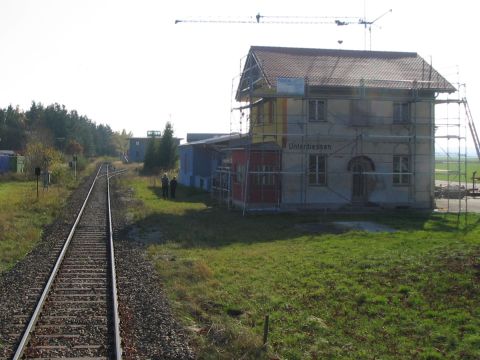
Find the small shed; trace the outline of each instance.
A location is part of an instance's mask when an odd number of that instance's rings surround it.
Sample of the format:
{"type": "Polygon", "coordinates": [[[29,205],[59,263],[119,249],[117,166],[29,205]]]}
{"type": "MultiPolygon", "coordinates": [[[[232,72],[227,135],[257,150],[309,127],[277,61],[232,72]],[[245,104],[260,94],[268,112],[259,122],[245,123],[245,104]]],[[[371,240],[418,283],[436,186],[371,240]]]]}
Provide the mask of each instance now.
{"type": "MultiPolygon", "coordinates": [[[[20,172],[17,168],[17,156],[15,152],[16,151],[8,150],[0,150],[0,173],[11,172],[20,172]]],[[[23,171],[23,165],[22,167],[22,173],[23,171]]],[[[22,158],[23,160],[23,157],[19,157],[22,158]]]]}
{"type": "Polygon", "coordinates": [[[230,146],[231,142],[242,138],[240,134],[233,134],[231,135],[221,135],[210,138],[179,145],[179,150],[180,168],[178,182],[183,185],[198,188],[207,191],[211,191],[212,179],[217,168],[221,165],[226,153],[222,150],[230,146]]]}
{"type": "Polygon", "coordinates": [[[143,137],[133,137],[129,139],[128,161],[133,162],[143,162],[147,145],[147,144],[150,139],[151,138],[143,137]]]}
{"type": "Polygon", "coordinates": [[[0,173],[10,172],[10,156],[6,155],[0,155],[0,173]]]}

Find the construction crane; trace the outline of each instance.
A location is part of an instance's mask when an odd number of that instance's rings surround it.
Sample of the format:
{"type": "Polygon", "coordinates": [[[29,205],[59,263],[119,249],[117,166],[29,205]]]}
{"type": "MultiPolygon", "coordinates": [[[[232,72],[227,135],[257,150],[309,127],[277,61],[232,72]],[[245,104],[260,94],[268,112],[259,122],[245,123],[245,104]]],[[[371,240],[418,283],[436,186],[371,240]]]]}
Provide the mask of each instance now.
{"type": "Polygon", "coordinates": [[[345,17],[325,16],[321,17],[317,16],[268,16],[258,13],[254,16],[238,17],[214,17],[196,18],[176,19],[174,24],[185,23],[203,23],[252,24],[304,24],[306,25],[321,24],[343,26],[354,24],[363,25],[365,30],[364,41],[364,48],[366,51],[366,32],[368,27],[370,35],[370,51],[372,47],[371,34],[372,25],[389,13],[393,11],[390,9],[373,20],[367,20],[365,16],[363,18],[353,17],[345,17]]]}
{"type": "Polygon", "coordinates": [[[227,23],[234,24],[232,23],[263,24],[330,24],[332,25],[337,24],[338,18],[344,19],[341,21],[346,23],[352,21],[351,19],[356,19],[356,17],[340,17],[326,16],[322,17],[314,16],[268,16],[258,13],[254,16],[238,17],[216,17],[194,18],[179,19],[175,20],[175,24],[182,23],[227,23]]]}
{"type": "Polygon", "coordinates": [[[367,27],[369,32],[369,36],[370,50],[372,49],[372,25],[379,20],[389,13],[390,13],[394,10],[390,9],[384,13],[373,20],[369,21],[364,17],[359,19],[358,22],[354,22],[338,20],[335,21],[336,25],[340,26],[344,26],[352,24],[356,24],[363,25],[364,27],[364,47],[366,50],[366,37],[367,27]]]}

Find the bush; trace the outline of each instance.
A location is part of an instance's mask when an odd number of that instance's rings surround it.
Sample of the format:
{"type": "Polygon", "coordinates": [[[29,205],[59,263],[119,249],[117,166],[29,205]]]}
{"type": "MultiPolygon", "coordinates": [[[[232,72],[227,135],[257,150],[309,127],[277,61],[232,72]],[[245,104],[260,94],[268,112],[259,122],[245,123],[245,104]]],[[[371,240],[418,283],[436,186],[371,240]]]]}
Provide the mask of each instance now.
{"type": "Polygon", "coordinates": [[[51,183],[66,186],[70,184],[73,180],[73,175],[71,170],[66,163],[57,163],[53,165],[52,165],[50,169],[51,177],[51,183]]]}
{"type": "Polygon", "coordinates": [[[82,155],[78,155],[77,158],[77,162],[76,166],[77,168],[77,172],[85,170],[85,169],[88,164],[88,159],[82,155]]]}

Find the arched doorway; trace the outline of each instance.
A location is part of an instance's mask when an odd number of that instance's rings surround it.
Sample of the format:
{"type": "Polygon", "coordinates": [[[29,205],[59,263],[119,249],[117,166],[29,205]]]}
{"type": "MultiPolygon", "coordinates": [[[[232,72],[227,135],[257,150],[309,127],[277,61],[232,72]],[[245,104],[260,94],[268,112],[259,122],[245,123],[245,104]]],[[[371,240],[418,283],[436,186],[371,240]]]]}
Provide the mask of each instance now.
{"type": "Polygon", "coordinates": [[[351,159],[348,164],[348,171],[352,171],[352,203],[363,204],[367,202],[369,193],[372,187],[372,181],[373,177],[368,174],[376,170],[373,161],[369,157],[363,156],[358,156],[351,159]]]}

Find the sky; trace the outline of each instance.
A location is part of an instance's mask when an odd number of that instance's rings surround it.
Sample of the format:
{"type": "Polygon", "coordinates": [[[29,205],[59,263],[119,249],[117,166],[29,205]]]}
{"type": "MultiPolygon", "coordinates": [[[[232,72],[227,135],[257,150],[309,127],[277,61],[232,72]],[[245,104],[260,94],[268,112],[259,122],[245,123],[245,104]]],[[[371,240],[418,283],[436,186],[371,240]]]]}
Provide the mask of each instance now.
{"type": "Polygon", "coordinates": [[[211,0],[178,0],[171,2],[156,0],[0,0],[0,107],[12,105],[27,111],[33,101],[45,104],[58,103],[87,116],[96,123],[109,124],[115,132],[125,129],[137,136],[146,136],[147,130],[163,130],[167,121],[172,122],[176,136],[185,138],[187,132],[209,132],[226,133],[240,130],[240,125],[235,111],[231,117],[232,85],[240,73],[241,63],[252,45],[346,49],[363,50],[365,46],[364,28],[357,24],[339,27],[333,24],[301,25],[186,23],[175,24],[175,19],[204,19],[210,17],[225,19],[253,18],[258,13],[265,16],[306,16],[351,18],[354,22],[363,17],[372,20],[392,9],[372,26],[372,50],[417,52],[453,84],[465,83],[466,94],[474,118],[480,119],[480,75],[477,68],[479,50],[475,38],[477,18],[475,1],[467,0],[376,0],[294,1],[272,0],[215,1],[211,0]]]}

